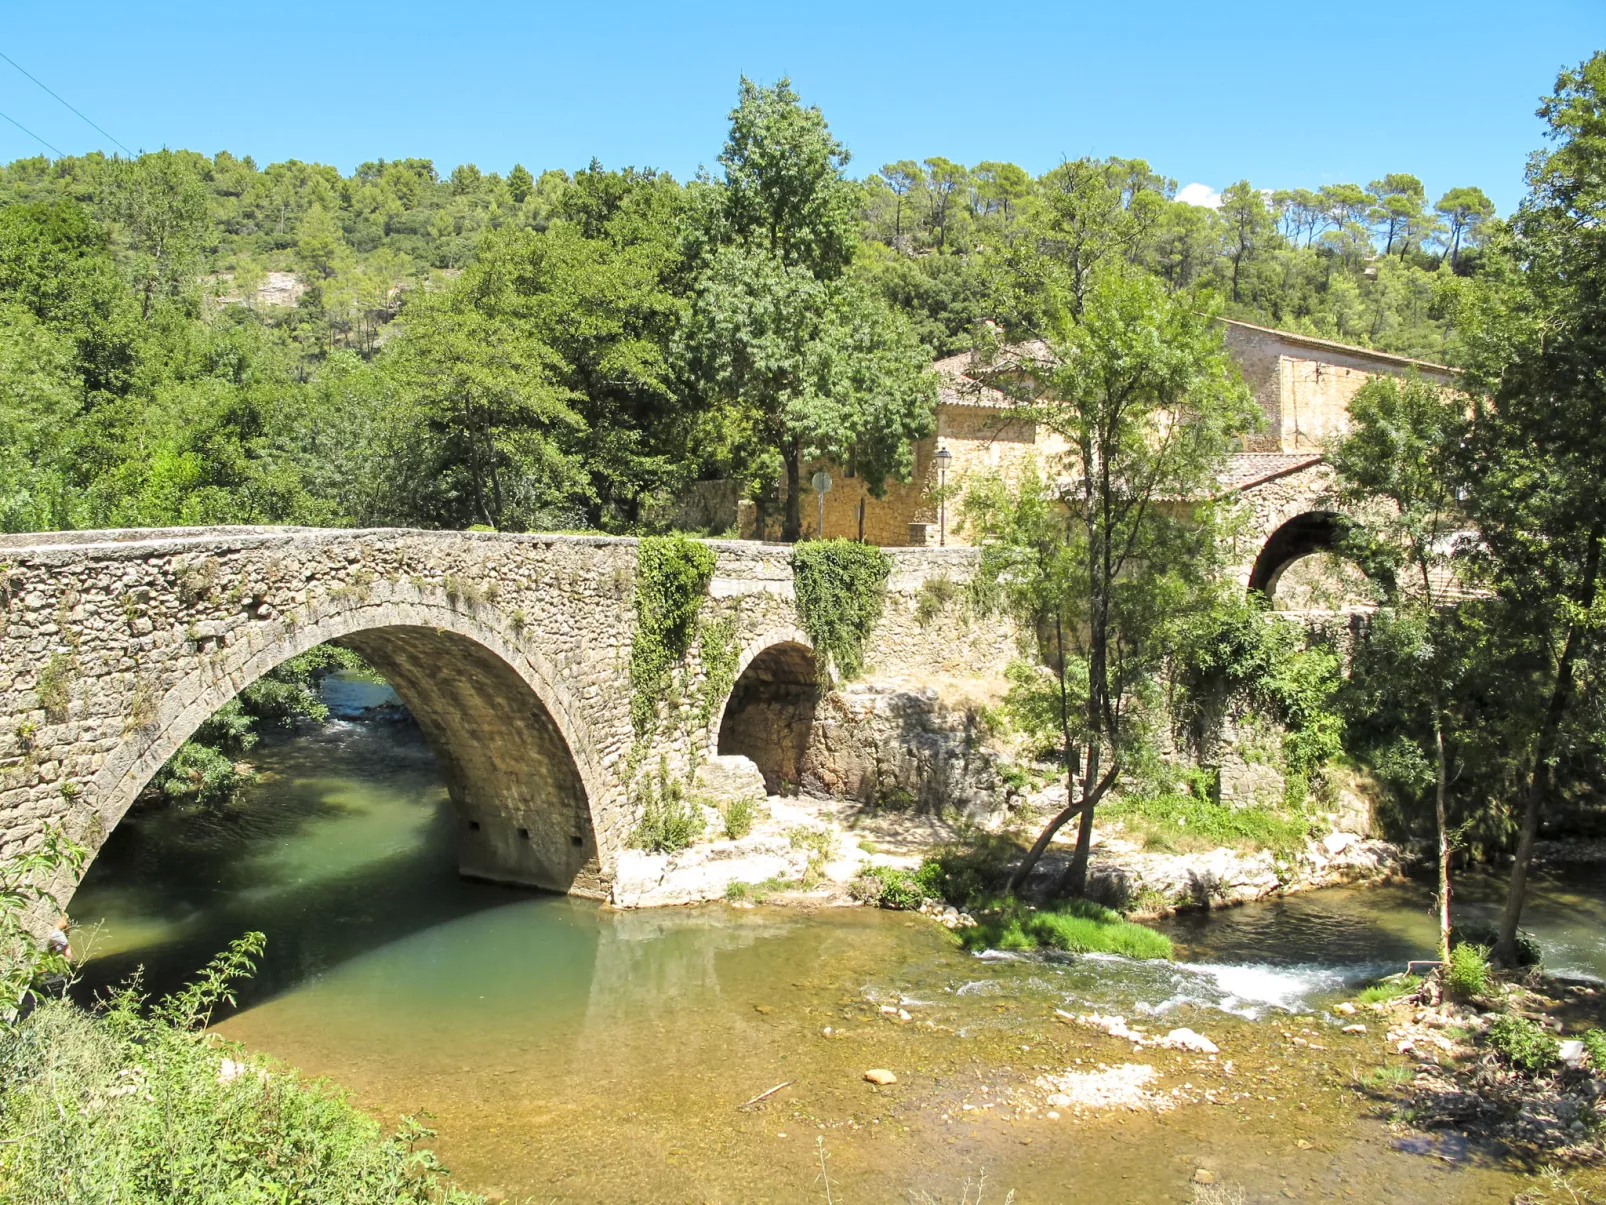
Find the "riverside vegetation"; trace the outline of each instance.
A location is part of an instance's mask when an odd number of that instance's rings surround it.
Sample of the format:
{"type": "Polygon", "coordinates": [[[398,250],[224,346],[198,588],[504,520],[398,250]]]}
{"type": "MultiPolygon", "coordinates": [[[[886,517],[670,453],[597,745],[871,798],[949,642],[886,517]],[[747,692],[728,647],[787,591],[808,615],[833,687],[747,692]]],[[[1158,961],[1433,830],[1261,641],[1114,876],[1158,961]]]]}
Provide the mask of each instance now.
{"type": "Polygon", "coordinates": [[[92,1012],[50,995],[41,983],[70,971],[58,954],[37,950],[25,933],[24,914],[33,904],[59,904],[30,884],[82,861],[84,851],[54,832],[39,852],[0,867],[0,951],[6,959],[0,997],[0,1198],[23,1205],[92,1200],[131,1205],[142,1202],[289,1201],[387,1205],[470,1205],[483,1199],[447,1183],[445,1170],[421,1144],[432,1132],[412,1117],[390,1135],[331,1084],[305,1081],[293,1071],[205,1031],[215,1007],[233,1003],[232,984],[251,973],[265,941],[260,933],[245,934],[203,969],[188,987],[156,1001],[144,996],[137,978],[101,1001],[92,1012]]]}

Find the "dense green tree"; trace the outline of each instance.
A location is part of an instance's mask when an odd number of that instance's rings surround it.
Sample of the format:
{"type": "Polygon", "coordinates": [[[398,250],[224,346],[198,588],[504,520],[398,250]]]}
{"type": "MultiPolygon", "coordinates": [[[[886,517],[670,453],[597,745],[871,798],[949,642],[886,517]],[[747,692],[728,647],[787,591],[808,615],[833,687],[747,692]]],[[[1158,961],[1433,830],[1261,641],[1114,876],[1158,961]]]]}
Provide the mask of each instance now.
{"type": "Polygon", "coordinates": [[[585,424],[573,407],[574,393],[557,382],[562,359],[509,314],[508,282],[495,261],[473,267],[450,296],[415,303],[409,310],[388,371],[397,391],[389,450],[397,471],[393,484],[393,514],[430,526],[463,528],[476,524],[516,531],[559,525],[584,490],[583,468],[573,450],[585,424]]]}
{"type": "Polygon", "coordinates": [[[1226,256],[1231,265],[1231,298],[1234,303],[1241,302],[1243,278],[1255,258],[1264,253],[1275,236],[1275,224],[1262,196],[1244,179],[1227,188],[1223,194],[1219,213],[1226,256]]]}
{"type": "Polygon", "coordinates": [[[744,80],[723,154],[724,180],[705,207],[706,238],[681,345],[688,364],[707,392],[748,428],[757,447],[778,458],[787,483],[783,539],[800,537],[803,458],[829,456],[851,464],[878,496],[888,477],[908,478],[913,466],[911,443],[932,430],[935,381],[926,371],[926,354],[904,324],[870,290],[843,276],[856,246],[858,188],[842,174],[848,158],[817,108],[804,108],[786,79],[767,89],[744,80]]]}
{"type": "Polygon", "coordinates": [[[1557,801],[1558,773],[1580,735],[1575,725],[1601,652],[1598,619],[1603,602],[1601,554],[1606,535],[1606,429],[1600,421],[1606,403],[1606,53],[1564,72],[1539,110],[1554,146],[1530,160],[1527,195],[1493,251],[1501,266],[1471,298],[1471,378],[1487,397],[1474,411],[1464,469],[1467,510],[1479,533],[1477,562],[1513,622],[1530,635],[1545,702],[1531,714],[1517,846],[1496,955],[1510,964],[1541,816],[1557,801]]]}
{"type": "Polygon", "coordinates": [[[118,161],[111,166],[108,179],[112,211],[128,233],[129,269],[142,299],[142,314],[147,318],[157,297],[177,295],[188,287],[191,274],[197,270],[209,231],[206,192],[193,160],[200,157],[164,150],[129,161],[118,161]]]}
{"type": "Polygon", "coordinates": [[[1457,264],[1463,243],[1475,244],[1479,239],[1482,228],[1494,214],[1494,205],[1481,190],[1475,187],[1453,188],[1445,193],[1435,205],[1436,211],[1444,217],[1447,225],[1447,240],[1446,247],[1453,269],[1457,264]]]}
{"type": "Polygon", "coordinates": [[[1465,430],[1464,408],[1433,383],[1419,378],[1381,378],[1365,385],[1351,401],[1352,430],[1328,452],[1338,477],[1340,503],[1362,517],[1368,564],[1388,568],[1384,581],[1395,585],[1377,637],[1392,644],[1394,664],[1410,667],[1395,687],[1425,713],[1430,743],[1415,755],[1431,766],[1437,848],[1440,961],[1449,960],[1452,838],[1448,818],[1450,775],[1447,700],[1456,693],[1462,668],[1455,643],[1443,635],[1443,614],[1451,586],[1450,562],[1460,518],[1455,506],[1457,474],[1454,456],[1465,430]]]}

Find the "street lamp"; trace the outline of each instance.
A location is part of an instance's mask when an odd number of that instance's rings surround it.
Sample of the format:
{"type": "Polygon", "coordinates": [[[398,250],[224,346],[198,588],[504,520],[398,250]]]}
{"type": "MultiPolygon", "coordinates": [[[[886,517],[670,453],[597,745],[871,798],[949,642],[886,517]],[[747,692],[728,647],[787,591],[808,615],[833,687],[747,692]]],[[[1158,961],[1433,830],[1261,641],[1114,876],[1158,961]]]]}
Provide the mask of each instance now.
{"type": "Polygon", "coordinates": [[[939,474],[939,511],[940,515],[939,530],[939,546],[945,546],[945,519],[946,495],[945,491],[946,473],[952,460],[952,453],[944,447],[937,451],[935,458],[939,474]]]}

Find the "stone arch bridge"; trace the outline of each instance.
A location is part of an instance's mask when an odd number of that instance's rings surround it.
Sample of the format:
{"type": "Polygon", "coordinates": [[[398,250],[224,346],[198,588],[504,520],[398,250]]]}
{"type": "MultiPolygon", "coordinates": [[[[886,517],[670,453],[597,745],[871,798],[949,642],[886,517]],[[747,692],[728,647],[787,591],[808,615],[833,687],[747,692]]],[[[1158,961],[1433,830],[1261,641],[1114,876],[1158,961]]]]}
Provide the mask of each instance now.
{"type": "MultiPolygon", "coordinates": [[[[694,701],[707,679],[694,645],[670,719],[633,760],[629,678],[636,540],[622,538],[383,530],[215,528],[0,536],[0,856],[38,840],[52,824],[96,851],[153,775],[198,725],[252,681],[297,653],[331,640],[356,649],[392,682],[419,722],[443,767],[460,822],[460,867],[474,877],[602,897],[637,819],[628,767],[665,763],[681,774],[715,751],[741,752],[788,709],[814,706],[814,655],[796,614],[789,548],[745,542],[713,542],[718,559],[703,617],[731,620],[738,648],[736,680],[720,699],[694,701]]],[[[961,582],[975,570],[975,552],[967,549],[894,549],[886,610],[869,642],[871,667],[888,676],[1001,669],[1015,647],[1006,625],[968,617],[956,606],[917,620],[917,596],[933,576],[961,582]]]]}

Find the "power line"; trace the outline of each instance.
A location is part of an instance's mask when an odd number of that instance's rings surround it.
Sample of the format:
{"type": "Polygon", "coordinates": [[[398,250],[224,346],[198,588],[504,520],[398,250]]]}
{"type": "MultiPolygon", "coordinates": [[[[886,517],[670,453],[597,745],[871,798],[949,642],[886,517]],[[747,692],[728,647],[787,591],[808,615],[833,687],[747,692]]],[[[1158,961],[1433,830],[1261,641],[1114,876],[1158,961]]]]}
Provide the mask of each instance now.
{"type": "Polygon", "coordinates": [[[73,106],[7,56],[0,52],[0,58],[11,65],[22,74],[104,136],[109,139],[132,157],[135,153],[73,106]]]}
{"type": "Polygon", "coordinates": [[[59,157],[66,157],[60,150],[1,111],[0,116],[13,125],[51,150],[59,157]]]}

